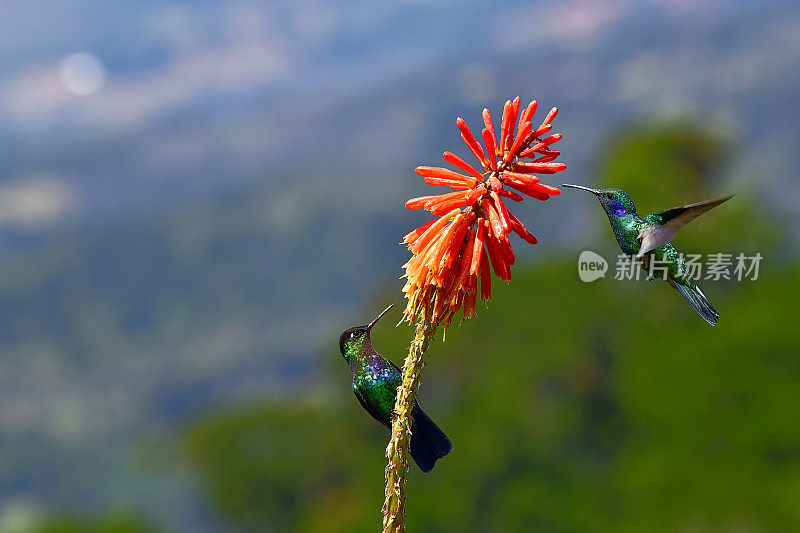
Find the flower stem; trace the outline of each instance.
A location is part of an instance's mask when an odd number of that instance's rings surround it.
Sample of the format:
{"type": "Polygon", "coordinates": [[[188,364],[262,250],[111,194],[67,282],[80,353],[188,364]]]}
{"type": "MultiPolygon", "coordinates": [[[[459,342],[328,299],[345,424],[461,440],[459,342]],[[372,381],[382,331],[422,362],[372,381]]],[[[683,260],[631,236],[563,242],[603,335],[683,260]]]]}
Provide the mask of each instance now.
{"type": "Polygon", "coordinates": [[[414,338],[409,347],[402,372],[402,383],[398,390],[392,422],[392,435],[386,450],[388,462],[385,472],[386,485],[383,509],[383,533],[405,533],[405,490],[412,419],[411,414],[421,379],[421,371],[424,364],[423,358],[433,337],[436,327],[429,319],[421,318],[416,325],[414,338]]]}

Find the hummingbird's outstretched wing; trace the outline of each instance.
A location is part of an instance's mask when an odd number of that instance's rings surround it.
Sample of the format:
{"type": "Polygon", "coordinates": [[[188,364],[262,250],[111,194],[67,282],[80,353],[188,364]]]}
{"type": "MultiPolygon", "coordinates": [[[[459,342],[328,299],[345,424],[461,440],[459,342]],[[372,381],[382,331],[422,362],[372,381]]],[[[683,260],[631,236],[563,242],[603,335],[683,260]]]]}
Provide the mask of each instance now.
{"type": "Polygon", "coordinates": [[[637,258],[672,240],[678,230],[699,216],[733,197],[731,195],[724,197],[674,208],[646,215],[645,220],[652,225],[639,233],[638,237],[642,243],[637,258]]]}

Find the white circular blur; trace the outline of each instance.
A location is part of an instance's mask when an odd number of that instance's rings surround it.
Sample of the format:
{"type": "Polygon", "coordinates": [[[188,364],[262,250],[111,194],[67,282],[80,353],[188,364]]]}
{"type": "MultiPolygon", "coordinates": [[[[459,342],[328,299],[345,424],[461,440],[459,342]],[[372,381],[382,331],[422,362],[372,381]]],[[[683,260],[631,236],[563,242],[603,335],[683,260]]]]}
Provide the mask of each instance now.
{"type": "Polygon", "coordinates": [[[59,70],[60,80],[63,86],[67,91],[77,95],[89,95],[94,93],[101,89],[105,83],[106,75],[105,69],[101,61],[94,55],[87,53],[78,53],[67,56],[61,63],[59,70]]]}

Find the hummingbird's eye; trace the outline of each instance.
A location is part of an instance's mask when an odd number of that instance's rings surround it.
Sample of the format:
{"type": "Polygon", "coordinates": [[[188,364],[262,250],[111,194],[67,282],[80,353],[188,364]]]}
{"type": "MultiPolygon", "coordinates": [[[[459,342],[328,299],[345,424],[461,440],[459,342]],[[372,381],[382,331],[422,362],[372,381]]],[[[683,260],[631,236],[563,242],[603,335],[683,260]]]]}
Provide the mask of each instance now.
{"type": "Polygon", "coordinates": [[[607,193],[606,196],[606,198],[610,200],[614,199],[614,194],[612,193],[607,193]]]}
{"type": "Polygon", "coordinates": [[[359,337],[359,333],[358,331],[354,331],[350,333],[350,337],[351,339],[355,339],[359,337]]]}

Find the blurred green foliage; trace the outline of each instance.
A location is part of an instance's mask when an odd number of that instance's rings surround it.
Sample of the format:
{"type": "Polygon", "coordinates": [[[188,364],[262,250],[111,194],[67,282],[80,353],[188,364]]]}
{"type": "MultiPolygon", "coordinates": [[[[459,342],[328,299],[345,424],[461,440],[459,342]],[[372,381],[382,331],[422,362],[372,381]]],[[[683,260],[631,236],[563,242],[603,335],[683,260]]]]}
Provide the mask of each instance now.
{"type": "Polygon", "coordinates": [[[656,123],[624,128],[625,134],[603,147],[605,157],[600,165],[600,175],[609,185],[625,189],[635,198],[645,197],[656,198],[668,204],[685,202],[687,191],[692,192],[715,178],[714,173],[720,170],[727,154],[726,141],[714,132],[696,124],[679,122],[661,124],[656,123]]]}
{"type": "MultiPolygon", "coordinates": [[[[409,483],[408,519],[410,531],[551,531],[800,530],[800,425],[796,424],[800,397],[800,331],[796,326],[800,292],[797,262],[770,262],[769,251],[780,238],[775,223],[740,196],[683,231],[675,244],[686,251],[759,251],[766,256],[758,281],[702,283],[703,289],[723,316],[715,329],[704,323],[675,291],[662,283],[602,280],[589,284],[579,282],[574,256],[516,268],[510,286],[496,282],[492,304],[479,318],[447,332],[446,341],[432,344],[419,401],[452,439],[455,450],[427,476],[412,468],[409,483]]],[[[366,415],[351,394],[349,372],[334,341],[349,322],[331,326],[327,374],[306,396],[214,414],[190,426],[181,447],[222,516],[244,530],[360,531],[378,528],[383,491],[383,451],[389,434],[366,415]]],[[[723,184],[707,180],[723,162],[723,144],[702,132],[672,126],[641,130],[619,141],[602,167],[601,184],[627,188],[644,213],[725,193],[723,184]]],[[[377,350],[400,364],[411,333],[410,327],[388,327],[401,313],[396,308],[372,334],[377,350]]],[[[603,251],[617,252],[598,206],[598,232],[603,251]]],[[[351,322],[365,322],[387,302],[382,299],[351,322]]]]}
{"type": "Polygon", "coordinates": [[[150,533],[156,531],[147,523],[135,515],[127,513],[111,513],[105,516],[90,518],[67,516],[61,516],[48,518],[41,524],[33,529],[31,533],[150,533]]]}
{"type": "MultiPolygon", "coordinates": [[[[800,395],[799,332],[784,313],[797,305],[800,281],[791,267],[736,290],[708,290],[724,317],[717,328],[708,328],[668,286],[603,281],[588,285],[578,282],[572,260],[516,272],[512,287],[498,287],[490,309],[431,349],[421,401],[452,438],[456,450],[429,476],[411,473],[408,510],[411,530],[522,530],[535,526],[554,531],[678,529],[794,529],[800,526],[800,428],[795,422],[800,395]]],[[[232,521],[263,529],[356,530],[376,525],[381,502],[384,435],[350,398],[348,370],[331,345],[331,379],[339,385],[335,395],[321,404],[289,403],[221,414],[194,427],[187,436],[187,449],[220,510],[232,521]]],[[[399,363],[409,330],[384,328],[375,331],[374,340],[379,349],[399,363]]]]}

